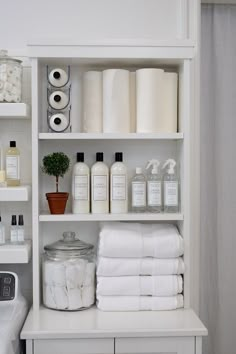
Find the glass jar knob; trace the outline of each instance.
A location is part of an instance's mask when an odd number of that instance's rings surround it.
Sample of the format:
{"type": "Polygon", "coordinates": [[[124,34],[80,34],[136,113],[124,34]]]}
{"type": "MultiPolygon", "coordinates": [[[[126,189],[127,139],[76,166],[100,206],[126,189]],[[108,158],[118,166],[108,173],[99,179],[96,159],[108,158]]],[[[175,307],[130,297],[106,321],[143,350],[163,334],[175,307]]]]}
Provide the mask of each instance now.
{"type": "Polygon", "coordinates": [[[63,241],[66,242],[71,242],[75,241],[75,236],[76,236],[75,232],[67,231],[68,232],[63,232],[63,241]]]}

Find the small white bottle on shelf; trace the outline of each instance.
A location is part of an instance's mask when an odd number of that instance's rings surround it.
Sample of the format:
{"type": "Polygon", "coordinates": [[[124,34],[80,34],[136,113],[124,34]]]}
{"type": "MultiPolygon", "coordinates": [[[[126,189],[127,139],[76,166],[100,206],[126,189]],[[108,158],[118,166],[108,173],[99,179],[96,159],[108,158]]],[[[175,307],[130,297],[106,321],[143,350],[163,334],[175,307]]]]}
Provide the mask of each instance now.
{"type": "Polygon", "coordinates": [[[147,209],[148,211],[153,213],[157,213],[161,212],[162,204],[162,181],[161,176],[158,170],[160,163],[157,159],[153,159],[148,162],[146,169],[148,169],[152,166],[151,172],[152,173],[148,174],[147,181],[147,209]]]}
{"type": "Polygon", "coordinates": [[[135,212],[145,212],[146,210],[146,178],[144,174],[142,172],[142,168],[138,167],[136,167],[136,173],[132,180],[131,184],[132,202],[132,211],[135,212]]]}
{"type": "Polygon", "coordinates": [[[91,205],[91,212],[95,214],[104,214],[109,213],[109,169],[103,161],[103,152],[96,152],[96,163],[92,166],[91,171],[91,192],[92,196],[91,205]]]}
{"type": "Polygon", "coordinates": [[[5,239],[5,226],[2,222],[2,219],[0,215],[0,245],[1,245],[5,244],[6,240],[5,239]]]}
{"type": "Polygon", "coordinates": [[[24,222],[23,215],[19,215],[18,222],[17,237],[18,242],[24,242],[25,238],[24,222]]]}
{"type": "Polygon", "coordinates": [[[127,169],[124,163],[123,162],[123,153],[118,151],[115,155],[115,161],[111,167],[110,174],[110,212],[113,213],[127,213],[128,211],[128,203],[127,180],[127,169]]]}
{"type": "Polygon", "coordinates": [[[168,159],[164,164],[162,168],[163,169],[167,167],[168,167],[163,179],[164,188],[164,212],[169,213],[177,213],[179,210],[179,181],[175,170],[176,164],[175,160],[171,159],[168,159]]]}
{"type": "Polygon", "coordinates": [[[77,154],[77,161],[73,168],[72,177],[72,214],[86,214],[90,212],[90,171],[88,166],[84,162],[84,154],[85,153],[81,152],[77,154]]]}
{"type": "Polygon", "coordinates": [[[17,243],[18,241],[18,232],[16,215],[12,215],[11,225],[10,230],[10,241],[13,243],[17,243]]]}

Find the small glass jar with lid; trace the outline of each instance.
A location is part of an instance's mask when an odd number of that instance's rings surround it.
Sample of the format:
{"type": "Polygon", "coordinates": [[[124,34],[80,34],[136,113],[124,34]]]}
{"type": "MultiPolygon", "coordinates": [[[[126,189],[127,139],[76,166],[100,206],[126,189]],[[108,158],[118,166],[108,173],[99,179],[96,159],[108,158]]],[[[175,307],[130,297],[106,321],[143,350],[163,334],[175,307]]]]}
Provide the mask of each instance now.
{"type": "Polygon", "coordinates": [[[63,233],[63,239],[44,247],[45,252],[43,256],[43,302],[46,307],[53,309],[70,311],[87,309],[95,303],[95,259],[94,246],[78,239],[75,238],[75,233],[69,231],[63,233]]]}
{"type": "Polygon", "coordinates": [[[6,50],[0,50],[0,102],[15,103],[21,103],[22,87],[22,64],[21,66],[22,61],[20,60],[9,57],[6,50]]]}

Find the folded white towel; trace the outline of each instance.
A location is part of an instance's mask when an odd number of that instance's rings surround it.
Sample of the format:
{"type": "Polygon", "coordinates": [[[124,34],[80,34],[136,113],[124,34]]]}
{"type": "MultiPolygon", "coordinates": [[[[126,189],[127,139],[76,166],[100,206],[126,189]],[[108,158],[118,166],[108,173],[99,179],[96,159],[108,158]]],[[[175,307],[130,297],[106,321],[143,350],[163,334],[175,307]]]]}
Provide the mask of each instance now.
{"type": "Polygon", "coordinates": [[[166,224],[148,224],[126,223],[104,223],[100,232],[99,245],[99,256],[125,258],[140,258],[144,257],[167,258],[175,258],[183,255],[184,247],[183,239],[174,225],[166,224]]]}
{"type": "Polygon", "coordinates": [[[154,258],[150,257],[142,258],[117,258],[99,257],[98,261],[97,270],[97,276],[120,276],[143,275],[161,275],[184,274],[184,263],[182,258],[162,259],[154,258]]]}
{"type": "Polygon", "coordinates": [[[183,288],[183,281],[182,276],[171,275],[161,276],[134,276],[112,277],[97,277],[97,295],[114,296],[118,295],[121,296],[146,295],[159,296],[172,296],[182,292],[183,288]]]}
{"type": "Polygon", "coordinates": [[[97,301],[97,306],[100,310],[105,311],[143,311],[154,310],[152,311],[161,310],[174,310],[183,307],[183,295],[176,295],[178,296],[164,297],[140,296],[98,296],[97,301]]]}

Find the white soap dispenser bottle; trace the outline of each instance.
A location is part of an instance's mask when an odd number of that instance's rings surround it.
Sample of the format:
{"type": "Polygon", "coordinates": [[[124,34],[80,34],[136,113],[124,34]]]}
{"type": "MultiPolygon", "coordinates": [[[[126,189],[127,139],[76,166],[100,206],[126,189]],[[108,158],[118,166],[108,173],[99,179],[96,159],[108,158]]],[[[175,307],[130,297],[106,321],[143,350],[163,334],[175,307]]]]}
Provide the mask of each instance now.
{"type": "Polygon", "coordinates": [[[162,206],[162,182],[161,175],[158,170],[160,163],[159,161],[155,159],[151,159],[148,163],[145,169],[150,169],[148,168],[152,167],[150,174],[148,174],[147,181],[147,209],[148,211],[153,213],[157,213],[161,212],[162,206]]]}
{"type": "Polygon", "coordinates": [[[6,240],[5,239],[5,226],[2,222],[2,219],[0,215],[0,245],[1,245],[5,244],[6,240]]]}
{"type": "Polygon", "coordinates": [[[123,162],[123,153],[118,151],[115,155],[115,161],[111,167],[110,172],[110,212],[113,213],[127,213],[128,211],[128,203],[127,180],[127,169],[124,163],[123,162]]]}
{"type": "Polygon", "coordinates": [[[142,168],[138,167],[136,167],[136,173],[132,180],[131,184],[132,204],[132,211],[135,212],[145,212],[146,210],[146,178],[144,174],[142,172],[142,168]]]}
{"type": "Polygon", "coordinates": [[[179,211],[179,181],[175,170],[176,164],[175,160],[171,159],[168,159],[164,164],[162,168],[164,169],[164,168],[168,167],[163,179],[164,199],[164,212],[171,213],[175,213],[179,211]]]}
{"type": "Polygon", "coordinates": [[[109,213],[109,171],[107,165],[103,161],[103,152],[96,152],[96,163],[92,166],[91,171],[91,188],[92,194],[91,209],[92,213],[100,214],[104,214],[109,213]]]}
{"type": "Polygon", "coordinates": [[[84,162],[84,152],[79,152],[81,153],[77,153],[77,161],[73,167],[72,178],[72,214],[86,214],[90,212],[90,171],[88,166],[84,162]]]}

